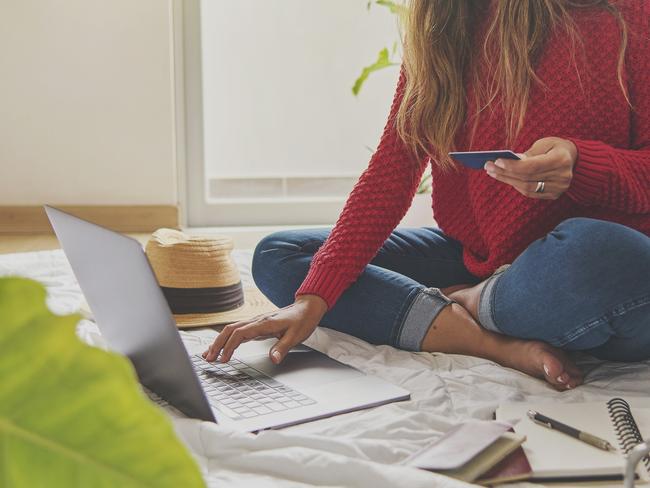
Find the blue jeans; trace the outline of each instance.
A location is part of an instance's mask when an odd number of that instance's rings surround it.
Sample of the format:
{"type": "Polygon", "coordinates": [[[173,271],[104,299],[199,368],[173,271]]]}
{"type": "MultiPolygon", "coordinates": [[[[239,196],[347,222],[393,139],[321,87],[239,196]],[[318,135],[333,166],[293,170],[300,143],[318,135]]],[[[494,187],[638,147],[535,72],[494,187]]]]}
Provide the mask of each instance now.
{"type": "MultiPolygon", "coordinates": [[[[541,340],[566,350],[584,351],[603,359],[622,361],[636,361],[650,358],[650,237],[620,224],[584,218],[565,220],[546,236],[534,242],[505,270],[489,278],[482,292],[479,305],[479,320],[486,329],[517,338],[541,340]]],[[[371,262],[322,319],[321,325],[353,335],[374,344],[386,344],[409,350],[418,350],[435,316],[450,301],[436,289],[459,284],[477,284],[482,280],[471,274],[462,263],[462,245],[435,228],[398,229],[389,237],[371,262]]],[[[328,229],[277,232],[263,239],[255,250],[252,271],[257,286],[278,307],[293,303],[295,292],[307,274],[312,257],[328,236],[328,229]]]]}

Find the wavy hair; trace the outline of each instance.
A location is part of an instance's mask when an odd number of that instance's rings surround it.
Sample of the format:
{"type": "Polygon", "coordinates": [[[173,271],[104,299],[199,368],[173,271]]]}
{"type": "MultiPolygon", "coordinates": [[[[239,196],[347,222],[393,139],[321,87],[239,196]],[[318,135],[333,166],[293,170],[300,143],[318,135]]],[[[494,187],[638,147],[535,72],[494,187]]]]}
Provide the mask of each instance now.
{"type": "Polygon", "coordinates": [[[570,39],[574,65],[576,48],[583,45],[569,10],[575,8],[601,8],[609,12],[617,19],[621,33],[621,39],[617,71],[619,84],[628,103],[629,99],[623,80],[624,59],[628,36],[627,27],[618,9],[607,0],[498,0],[494,3],[493,14],[480,50],[474,45],[470,34],[491,2],[480,0],[410,0],[407,10],[404,40],[404,64],[406,83],[396,122],[399,135],[418,159],[428,156],[443,169],[454,166],[447,154],[453,147],[455,135],[467,118],[473,121],[471,135],[472,140],[480,113],[487,108],[492,108],[499,96],[505,108],[505,123],[507,144],[512,144],[523,124],[532,84],[541,82],[535,72],[535,62],[540,53],[549,32],[557,28],[564,29],[570,39]],[[467,115],[467,96],[464,82],[467,76],[471,76],[475,101],[476,113],[467,115]],[[487,84],[479,79],[478,67],[481,55],[491,69],[487,84]]]}

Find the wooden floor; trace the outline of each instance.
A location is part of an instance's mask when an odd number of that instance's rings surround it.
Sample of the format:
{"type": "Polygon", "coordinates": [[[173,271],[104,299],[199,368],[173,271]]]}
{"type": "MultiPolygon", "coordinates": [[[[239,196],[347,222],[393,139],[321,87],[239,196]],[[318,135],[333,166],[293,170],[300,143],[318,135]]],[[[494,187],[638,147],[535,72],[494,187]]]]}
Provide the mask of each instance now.
{"type": "MultiPolygon", "coordinates": [[[[35,251],[58,249],[60,246],[54,234],[0,234],[0,254],[35,251]]],[[[191,234],[210,235],[228,235],[232,237],[234,241],[234,245],[236,249],[253,249],[260,240],[265,236],[278,229],[276,228],[242,228],[238,229],[230,228],[225,229],[211,228],[203,228],[199,229],[190,229],[186,231],[191,234]]],[[[131,233],[126,234],[137,239],[144,245],[150,237],[150,233],[131,233]]]]}
{"type": "MultiPolygon", "coordinates": [[[[53,234],[26,234],[22,235],[0,234],[0,254],[47,250],[51,250],[60,248],[58,241],[53,234]]],[[[149,239],[149,234],[128,234],[144,243],[149,239]]]]}
{"type": "MultiPolygon", "coordinates": [[[[325,225],[296,225],[290,226],[220,227],[196,227],[183,230],[188,234],[209,236],[214,235],[227,235],[233,239],[235,249],[253,249],[262,238],[274,232],[282,230],[299,230],[317,228],[330,228],[325,225]]],[[[53,233],[45,234],[0,234],[0,254],[58,249],[60,247],[56,238],[53,233]]],[[[150,233],[128,233],[127,235],[137,239],[144,245],[150,237],[150,233]]]]}

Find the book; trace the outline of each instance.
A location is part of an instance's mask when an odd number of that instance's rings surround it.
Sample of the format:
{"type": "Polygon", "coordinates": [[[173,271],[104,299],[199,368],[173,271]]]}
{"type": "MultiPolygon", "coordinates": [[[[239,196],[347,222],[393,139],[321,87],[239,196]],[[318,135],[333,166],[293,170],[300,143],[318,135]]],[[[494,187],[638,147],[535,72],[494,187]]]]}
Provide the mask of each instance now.
{"type": "Polygon", "coordinates": [[[467,482],[473,482],[521,446],[526,437],[508,431],[510,425],[493,422],[477,421],[471,421],[456,426],[438,440],[422,449],[407,459],[404,463],[412,466],[442,474],[467,482]]]}
{"type": "Polygon", "coordinates": [[[515,481],[524,481],[529,479],[532,475],[533,469],[531,468],[523,448],[520,446],[513,452],[509,454],[497,464],[484,473],[473,482],[479,485],[486,486],[492,486],[505,483],[511,483],[515,481]]]}
{"type": "Polygon", "coordinates": [[[499,437],[494,443],[482,451],[468,462],[459,468],[450,470],[441,470],[435,472],[469,483],[474,483],[478,478],[519,448],[527,438],[510,432],[506,432],[499,437]]]}
{"type": "MultiPolygon", "coordinates": [[[[614,398],[606,402],[529,404],[521,403],[501,405],[496,412],[496,419],[504,421],[520,420],[514,427],[515,432],[528,438],[523,448],[532,469],[531,481],[549,482],[554,481],[602,481],[623,479],[627,453],[635,446],[643,441],[643,433],[650,434],[650,403],[642,400],[631,404],[620,398],[614,398]],[[618,448],[616,452],[604,451],[558,431],[534,423],[525,413],[530,409],[581,430],[605,439],[618,448]]],[[[644,480],[650,480],[650,460],[647,456],[638,467],[637,475],[644,480]]]]}

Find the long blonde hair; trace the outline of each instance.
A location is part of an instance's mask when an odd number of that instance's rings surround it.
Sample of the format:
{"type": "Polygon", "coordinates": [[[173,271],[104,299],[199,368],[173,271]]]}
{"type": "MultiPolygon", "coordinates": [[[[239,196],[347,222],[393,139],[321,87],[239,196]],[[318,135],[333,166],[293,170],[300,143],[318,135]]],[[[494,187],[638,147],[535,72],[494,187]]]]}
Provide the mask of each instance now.
{"type": "Polygon", "coordinates": [[[473,119],[473,135],[480,111],[490,107],[499,95],[505,109],[506,140],[509,145],[514,141],[523,124],[532,83],[541,83],[535,72],[534,65],[549,32],[558,26],[563,28],[569,36],[575,64],[575,51],[580,42],[569,8],[599,7],[611,12],[617,19],[621,32],[621,42],[618,62],[618,80],[625,98],[629,101],[623,81],[624,58],[628,35],[626,25],[619,11],[606,0],[496,0],[493,16],[487,29],[482,51],[485,62],[491,52],[499,54],[487,64],[493,66],[489,84],[482,83],[478,76],[479,56],[470,35],[481,15],[485,15],[484,5],[490,3],[476,0],[409,0],[404,40],[404,67],[407,80],[397,118],[398,134],[418,159],[428,156],[442,168],[452,167],[447,152],[453,149],[455,135],[468,116],[473,119]],[[471,76],[475,95],[476,114],[466,114],[467,102],[464,82],[465,76],[471,76]],[[490,46],[499,47],[491,51],[490,46]]]}

